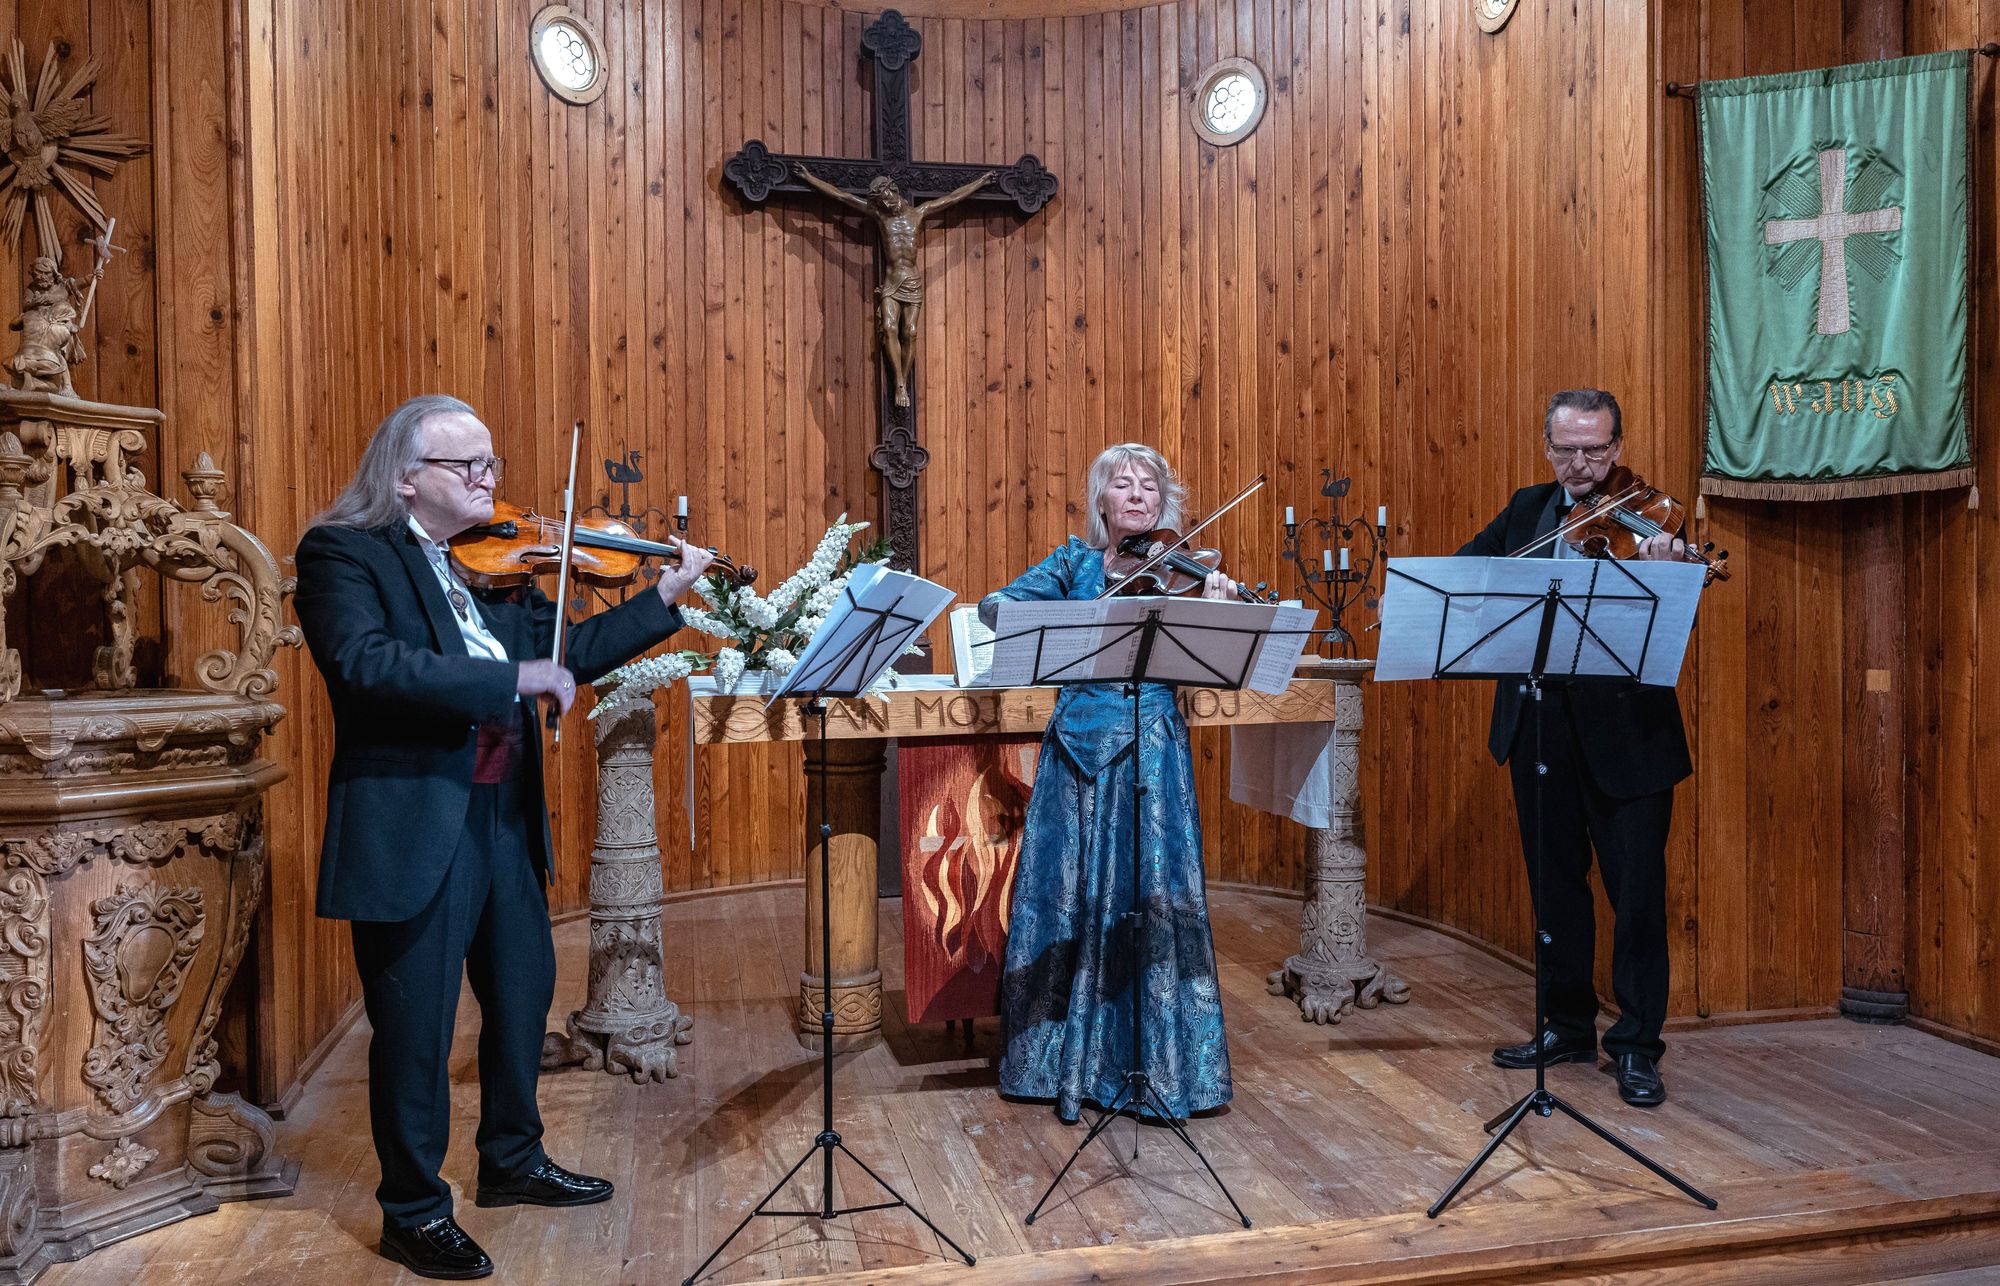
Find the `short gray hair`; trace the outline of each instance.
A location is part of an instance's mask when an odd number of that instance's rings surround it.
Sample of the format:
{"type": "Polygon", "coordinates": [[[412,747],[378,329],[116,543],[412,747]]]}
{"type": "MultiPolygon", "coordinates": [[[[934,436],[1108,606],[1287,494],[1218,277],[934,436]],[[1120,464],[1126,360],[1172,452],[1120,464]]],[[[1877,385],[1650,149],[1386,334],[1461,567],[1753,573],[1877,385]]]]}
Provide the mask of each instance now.
{"type": "Polygon", "coordinates": [[[1604,390],[1590,388],[1558,391],[1550,397],[1545,411],[1544,424],[1545,442],[1552,440],[1553,417],[1559,409],[1568,409],[1581,413],[1594,413],[1608,410],[1611,418],[1611,442],[1622,440],[1622,412],[1614,395],[1604,390]]]}
{"type": "Polygon", "coordinates": [[[409,519],[408,503],[396,488],[421,463],[425,445],[421,428],[433,415],[462,414],[477,418],[474,409],[461,399],[440,393],[411,397],[389,413],[375,429],[360,458],[354,476],[337,498],[308,524],[367,529],[403,523],[409,519]]]}
{"type": "Polygon", "coordinates": [[[1096,457],[1089,469],[1086,494],[1087,544],[1103,550],[1111,543],[1110,531],[1102,511],[1103,496],[1114,478],[1126,465],[1138,465],[1154,476],[1161,495],[1161,506],[1157,526],[1179,529],[1187,491],[1165,458],[1152,447],[1137,443],[1123,443],[1108,447],[1096,457]]]}

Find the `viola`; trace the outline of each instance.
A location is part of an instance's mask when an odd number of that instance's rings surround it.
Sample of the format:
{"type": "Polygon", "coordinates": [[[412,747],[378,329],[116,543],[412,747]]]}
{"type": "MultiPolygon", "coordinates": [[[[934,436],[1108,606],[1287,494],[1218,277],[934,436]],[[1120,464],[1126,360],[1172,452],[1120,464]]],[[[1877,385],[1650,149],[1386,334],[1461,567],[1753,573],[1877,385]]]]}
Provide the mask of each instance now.
{"type": "MultiPolygon", "coordinates": [[[[1184,549],[1184,537],[1168,527],[1124,537],[1105,559],[1106,583],[1116,585],[1112,592],[1123,595],[1142,594],[1182,595],[1201,592],[1209,575],[1221,571],[1223,552],[1213,548],[1184,549]]],[[[1237,594],[1245,602],[1263,604],[1276,601],[1238,583],[1237,594]]]]}
{"type": "MultiPolygon", "coordinates": [[[[1687,507],[1664,491],[1651,486],[1623,465],[1614,466],[1592,494],[1579,500],[1560,532],[1563,541],[1587,556],[1627,559],[1637,556],[1640,545],[1655,535],[1680,533],[1686,521],[1687,507]]],[[[1704,585],[1730,576],[1726,566],[1728,551],[1714,551],[1713,541],[1697,544],[1690,540],[1684,547],[1685,560],[1705,567],[1704,585]]]]}
{"type": "MultiPolygon", "coordinates": [[[[451,559],[467,583],[482,588],[507,588],[529,583],[537,576],[560,571],[563,520],[496,499],[493,518],[450,538],[451,559]]],[[[627,525],[615,519],[578,515],[575,520],[569,571],[579,580],[603,587],[618,587],[631,584],[649,557],[679,564],[680,547],[643,539],[627,525]]],[[[757,569],[739,565],[718,552],[712,566],[738,587],[753,584],[757,569]]]]}

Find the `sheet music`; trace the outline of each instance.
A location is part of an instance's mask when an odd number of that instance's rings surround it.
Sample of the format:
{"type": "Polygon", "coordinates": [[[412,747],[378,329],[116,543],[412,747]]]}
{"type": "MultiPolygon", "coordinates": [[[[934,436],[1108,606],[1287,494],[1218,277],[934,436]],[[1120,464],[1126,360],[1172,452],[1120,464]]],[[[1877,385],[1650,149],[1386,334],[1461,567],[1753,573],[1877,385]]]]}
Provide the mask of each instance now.
{"type": "Polygon", "coordinates": [[[1151,596],[1087,601],[1002,602],[987,684],[1015,686],[1054,682],[1114,681],[1133,672],[1142,635],[1138,627],[1150,611],[1161,612],[1163,625],[1147,663],[1148,681],[1282,692],[1291,680],[1299,656],[1317,615],[1316,610],[1278,607],[1230,601],[1151,596]]]}
{"type": "Polygon", "coordinates": [[[1527,674],[1532,667],[1542,613],[1541,598],[1554,580],[1574,606],[1558,611],[1551,633],[1546,674],[1620,677],[1635,669],[1638,683],[1671,687],[1677,682],[1703,585],[1704,569],[1692,563],[1634,559],[1610,563],[1584,559],[1434,557],[1390,559],[1382,613],[1382,636],[1374,677],[1379,681],[1449,677],[1455,674],[1527,674]]]}
{"type": "Polygon", "coordinates": [[[1278,606],[1269,627],[1272,633],[1260,651],[1247,686],[1253,690],[1268,693],[1280,693],[1289,685],[1318,614],[1317,609],[1309,609],[1294,604],[1278,606]]]}
{"type": "Polygon", "coordinates": [[[954,598],[953,592],[928,580],[875,563],[854,569],[838,601],[770,700],[795,692],[834,695],[856,695],[881,674],[954,598]]]}
{"type": "Polygon", "coordinates": [[[987,675],[992,665],[994,632],[980,621],[977,604],[955,607],[949,615],[949,629],[953,654],[954,672],[958,686],[967,687],[987,684],[987,675]]]}

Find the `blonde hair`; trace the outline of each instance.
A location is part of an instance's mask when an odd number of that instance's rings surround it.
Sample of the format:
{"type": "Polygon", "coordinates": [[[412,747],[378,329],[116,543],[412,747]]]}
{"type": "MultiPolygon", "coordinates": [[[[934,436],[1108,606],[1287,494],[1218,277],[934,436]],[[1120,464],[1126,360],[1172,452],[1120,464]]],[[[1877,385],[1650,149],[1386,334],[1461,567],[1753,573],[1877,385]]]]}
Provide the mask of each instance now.
{"type": "Polygon", "coordinates": [[[1152,474],[1159,488],[1161,499],[1160,513],[1156,521],[1158,526],[1177,528],[1181,525],[1187,490],[1164,457],[1150,446],[1138,443],[1123,443],[1108,447],[1095,458],[1088,473],[1086,500],[1087,529],[1086,542],[1094,548],[1105,549],[1111,542],[1110,531],[1102,510],[1103,497],[1113,479],[1128,465],[1137,465],[1152,474]]]}

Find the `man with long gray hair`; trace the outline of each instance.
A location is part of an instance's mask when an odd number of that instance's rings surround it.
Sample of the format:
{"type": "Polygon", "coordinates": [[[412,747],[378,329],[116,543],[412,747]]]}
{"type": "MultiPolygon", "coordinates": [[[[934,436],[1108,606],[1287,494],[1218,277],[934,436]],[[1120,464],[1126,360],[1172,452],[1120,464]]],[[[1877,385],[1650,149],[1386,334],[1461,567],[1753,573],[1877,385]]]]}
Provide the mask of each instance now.
{"type": "Polygon", "coordinates": [[[582,1205],[609,1199],[611,1183],[565,1170],[545,1153],[536,1095],[540,1046],[556,977],[546,889],[552,857],[534,709],[545,697],[567,712],[579,681],[588,682],[659,644],[683,625],[674,601],[703,574],[713,556],[690,544],[651,590],[574,626],[563,665],[549,658],[558,608],[540,590],[484,591],[465,584],[450,560],[448,540],[491,518],[503,464],[472,407],[455,398],[431,394],[405,401],[376,428],[347,487],[306,533],[298,548],[296,610],[331,699],[335,731],[317,895],[319,916],[349,921],[370,1023],[369,1094],[383,1221],[379,1252],[425,1277],[463,1279],[491,1274],[493,1263],[454,1220],[451,1190],[440,1176],[451,1116],[448,1058],[463,974],[481,1009],[477,1206],[582,1205]]]}

